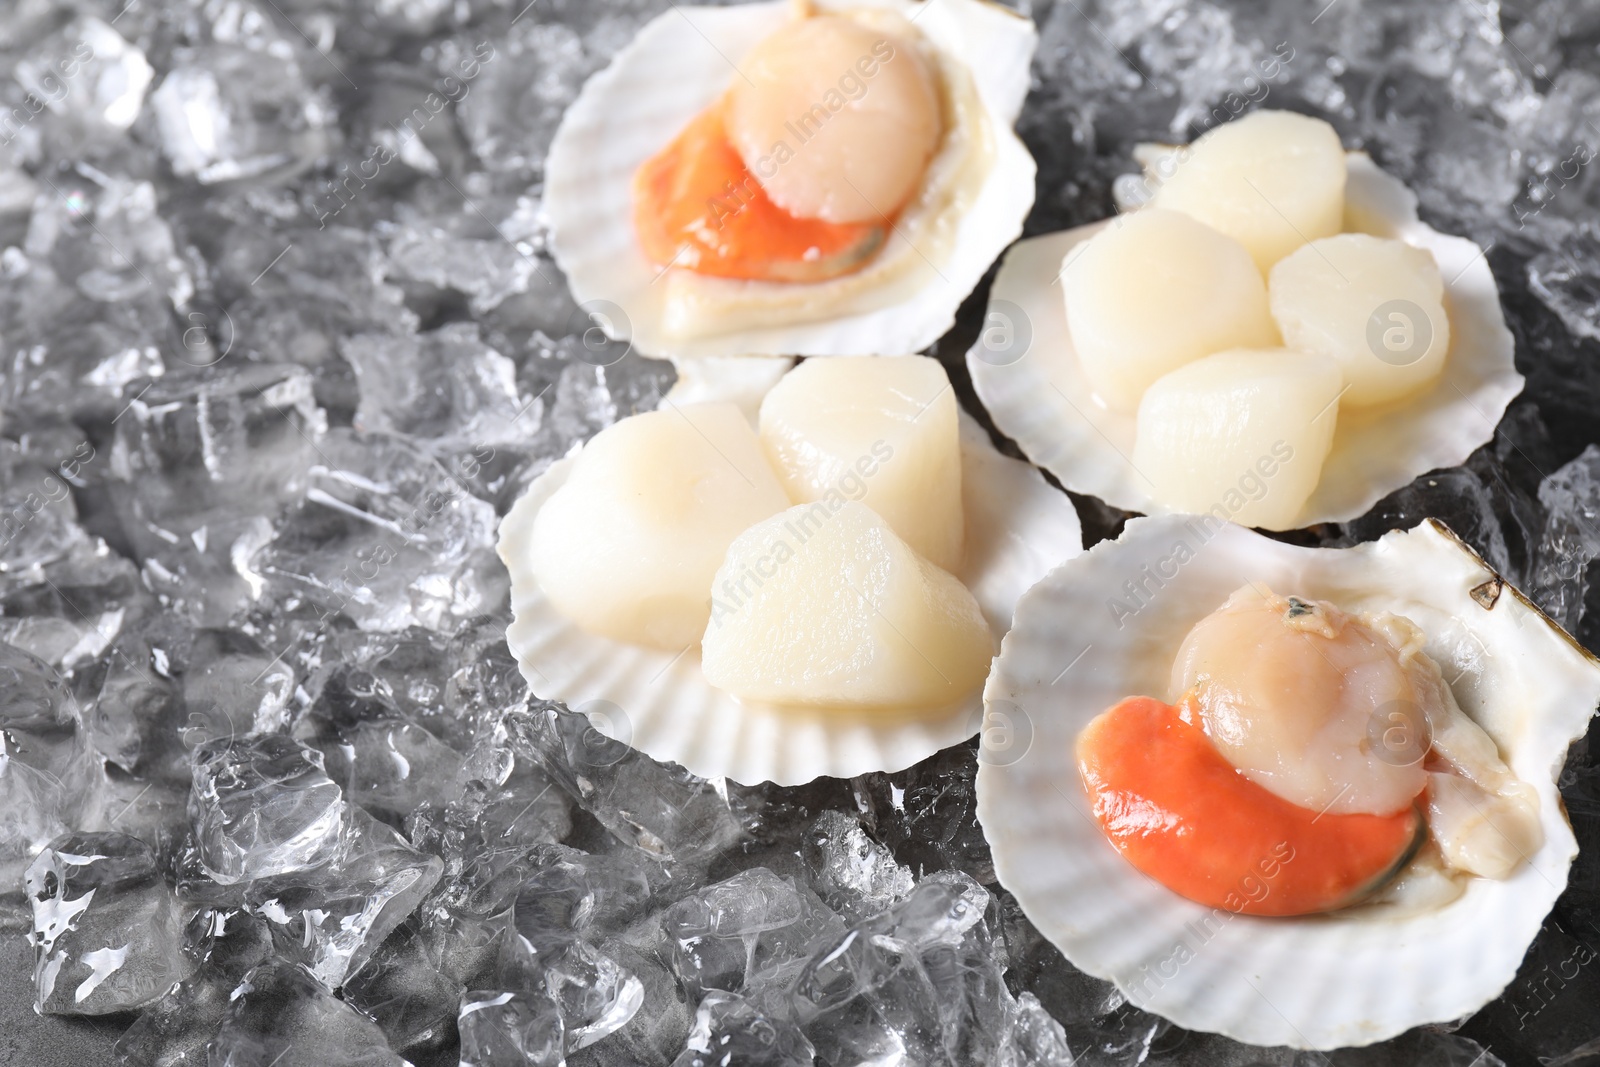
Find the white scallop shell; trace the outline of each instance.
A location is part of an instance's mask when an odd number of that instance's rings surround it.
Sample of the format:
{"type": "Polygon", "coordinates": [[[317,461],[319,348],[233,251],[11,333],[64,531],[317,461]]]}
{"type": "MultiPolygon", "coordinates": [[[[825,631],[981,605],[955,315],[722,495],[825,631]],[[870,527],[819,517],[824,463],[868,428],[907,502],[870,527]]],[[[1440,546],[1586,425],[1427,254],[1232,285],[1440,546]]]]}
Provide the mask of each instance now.
{"type": "MultiPolygon", "coordinates": [[[[1514,370],[1513,344],[1483,250],[1467,239],[1440,234],[1417,220],[1415,197],[1396,179],[1380,171],[1364,153],[1349,152],[1346,227],[1401,240],[1432,252],[1444,277],[1453,344],[1438,383],[1400,409],[1339,410],[1335,439],[1315,491],[1289,529],[1353,519],[1367,512],[1378,500],[1430,470],[1458,465],[1491,437],[1507,405],[1522,390],[1523,378],[1514,370]]],[[[1068,489],[1096,496],[1117,508],[1160,515],[1173,511],[1150,497],[1150,483],[1132,466],[1135,416],[1110,411],[1096,402],[1071,344],[1059,279],[1065,255],[1107,223],[1103,222],[1019,242],[1007,254],[990,294],[990,317],[995,326],[1016,330],[1016,307],[1032,341],[1015,362],[1012,350],[977,344],[966,358],[976,391],[999,428],[1068,489]]]]}
{"type": "MultiPolygon", "coordinates": [[[[994,165],[961,222],[948,258],[938,264],[919,262],[912,268],[919,276],[913,294],[881,309],[830,319],[687,339],[667,336],[663,323],[664,285],[656,284],[662,272],[645,258],[634,235],[631,184],[635,171],[726,89],[743,55],[790,17],[787,0],[727,7],[676,6],[651,21],[608,67],[591,78],[565,116],[549,150],[545,174],[545,207],[551,226],[551,248],[579,304],[605,309],[595,320],[614,338],[624,334],[643,355],[668,356],[903,354],[926,349],[953,325],[956,310],[997,257],[1019,234],[1034,197],[1035,162],[1012,130],[1026,92],[1037,34],[1031,21],[984,0],[818,0],[822,9],[882,7],[904,14],[940,51],[968,67],[995,140],[994,165]],[[608,304],[626,316],[620,325],[608,304]]],[[[893,255],[908,239],[897,230],[879,255],[893,255]]]]}
{"type": "Polygon", "coordinates": [[[1322,1049],[1376,1042],[1420,1024],[1458,1019],[1486,1004],[1508,984],[1564,884],[1577,847],[1555,785],[1570,742],[1583,735],[1600,695],[1600,664],[1435,521],[1342,551],[1290,546],[1230,524],[1203,538],[1194,518],[1164,516],[1131,520],[1122,535],[1059,567],[1023,598],[985,689],[987,714],[977,782],[978,814],[992,848],[997,874],[1040,930],[1080,969],[1115,982],[1134,1003],[1190,1029],[1219,1032],[1253,1044],[1322,1049]],[[1541,849],[1508,880],[1471,879],[1459,899],[1434,911],[1402,916],[1369,908],[1295,919],[1234,916],[1188,901],[1139,873],[1112,848],[1092,819],[1074,760],[1075,737],[1089,720],[1127,695],[1165,695],[1172,658],[1188,629],[1246,581],[1329,600],[1351,610],[1398,612],[1418,625],[1462,708],[1494,738],[1512,770],[1538,792],[1545,841],[1541,849]],[[1031,745],[1023,751],[989,744],[993,721],[1031,726],[1031,745]],[[1143,607],[1129,599],[1128,580],[1147,583],[1143,607]],[[1196,554],[1180,566],[1173,555],[1181,541],[1196,554]]]}
{"type": "MultiPolygon", "coordinates": [[[[704,681],[698,647],[677,656],[588,634],[557,612],[542,593],[535,578],[529,544],[533,520],[549,496],[567,480],[577,449],[540,476],[502,521],[497,548],[510,573],[513,620],[506,638],[534,694],[587,713],[595,728],[660,760],[676,762],[702,777],[724,776],[743,783],[803,784],[821,776],[850,777],[870,771],[897,771],[975,734],[983,714],[979,692],[957,706],[897,717],[741,702],[704,681]]],[[[1067,496],[1053,488],[1028,464],[1000,455],[974,420],[961,412],[962,483],[967,545],[965,564],[958,575],[974,595],[997,638],[1008,630],[1017,599],[1052,568],[1083,550],[1078,516],[1067,496]]],[[[733,378],[726,398],[700,382],[694,393],[701,400],[745,397],[749,380],[733,378]]]]}

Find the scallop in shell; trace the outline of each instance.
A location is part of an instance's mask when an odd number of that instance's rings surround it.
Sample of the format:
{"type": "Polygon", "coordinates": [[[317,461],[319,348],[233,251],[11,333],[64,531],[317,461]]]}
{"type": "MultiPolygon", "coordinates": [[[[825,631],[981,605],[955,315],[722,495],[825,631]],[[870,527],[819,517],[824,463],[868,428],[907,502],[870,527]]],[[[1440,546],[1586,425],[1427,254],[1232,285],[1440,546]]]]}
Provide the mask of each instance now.
{"type": "Polygon", "coordinates": [[[953,325],[957,307],[1020,229],[1034,199],[1035,163],[1012,129],[1028,87],[1028,71],[1037,36],[1031,21],[983,0],[823,0],[814,5],[820,12],[882,11],[905,19],[936,56],[957,120],[928,167],[922,188],[891,226],[884,244],[862,271],[824,282],[753,282],[700,276],[681,269],[665,269],[647,260],[633,229],[633,183],[636,172],[696,116],[725,93],[748,52],[792,17],[789,2],[772,2],[723,7],[675,7],[647,24],[607,68],[591,78],[567,113],[553,141],[546,164],[545,205],[551,227],[551,248],[577,300],[613,338],[625,338],[645,356],[896,354],[924,349],[953,325]]]}
{"type": "MultiPolygon", "coordinates": [[[[506,638],[533,692],[587,714],[595,728],[660,760],[677,762],[698,775],[793,786],[822,776],[849,777],[870,771],[899,770],[974,735],[983,714],[979,691],[949,707],[892,711],[786,707],[739,700],[705,681],[698,646],[674,654],[594,636],[556,610],[538,585],[529,549],[535,520],[544,505],[569,476],[579,450],[575,450],[540,476],[501,522],[498,549],[510,572],[513,619],[506,638]]],[[[960,459],[966,542],[965,559],[955,574],[970,591],[996,639],[1007,630],[1017,599],[1056,564],[1082,551],[1079,521],[1069,498],[1053,488],[1030,465],[1000,455],[974,420],[960,413],[960,459]]],[[[731,401],[750,409],[790,363],[752,358],[734,361],[702,361],[675,396],[703,401],[731,401]]]]}
{"type": "MultiPolygon", "coordinates": [[[[1395,239],[1432,253],[1444,282],[1451,341],[1449,356],[1435,382],[1399,407],[1339,408],[1332,442],[1312,494],[1292,517],[1253,523],[1273,530],[1358,518],[1384,496],[1430,470],[1457,465],[1493,436],[1495,425],[1524,383],[1513,364],[1513,342],[1483,250],[1468,239],[1441,234],[1418,221],[1415,196],[1361,152],[1350,152],[1345,193],[1344,230],[1395,239]]],[[[1207,508],[1172,508],[1156,498],[1155,483],[1135,466],[1136,417],[1100,404],[1073,350],[1062,292],[1063,261],[1108,223],[1104,222],[1018,242],[1007,254],[991,291],[986,331],[967,357],[975,389],[1000,431],[1013,438],[1028,456],[1073,491],[1094,495],[1116,507],[1151,515],[1207,508]]],[[[1167,149],[1149,145],[1138,155],[1152,170],[1167,149]]],[[[1219,500],[1225,514],[1240,515],[1238,503],[1219,500]]]]}
{"type": "Polygon", "coordinates": [[[1191,517],[1163,516],[1131,520],[1121,537],[1060,566],[1023,598],[985,689],[987,714],[977,787],[979,816],[993,850],[997,873],[1034,923],[1078,967],[1113,982],[1136,1004],[1191,1029],[1219,1032],[1253,1044],[1322,1049],[1377,1042],[1417,1025],[1461,1018],[1490,1001],[1510,980],[1566,881],[1577,847],[1555,784],[1570,743],[1584,734],[1600,694],[1600,663],[1436,521],[1345,550],[1289,546],[1236,526],[1191,517]],[[1074,765],[1073,746],[1086,724],[1126,696],[1166,694],[1175,654],[1192,628],[1247,582],[1334,602],[1351,612],[1389,612],[1415,624],[1462,711],[1489,735],[1512,772],[1536,792],[1543,843],[1505,879],[1466,877],[1456,893],[1409,903],[1373,903],[1303,918],[1263,918],[1195,904],[1135,870],[1101,833],[1074,765]],[[1022,722],[1032,729],[1030,745],[1010,743],[1022,722]]]}

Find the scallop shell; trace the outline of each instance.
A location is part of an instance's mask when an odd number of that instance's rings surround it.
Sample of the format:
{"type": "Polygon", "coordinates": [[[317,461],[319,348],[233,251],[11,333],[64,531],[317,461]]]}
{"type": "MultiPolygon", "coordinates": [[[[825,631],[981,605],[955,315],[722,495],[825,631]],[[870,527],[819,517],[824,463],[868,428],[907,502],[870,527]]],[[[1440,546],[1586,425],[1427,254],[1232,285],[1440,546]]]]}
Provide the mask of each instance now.
{"type": "Polygon", "coordinates": [[[1420,1024],[1459,1019],[1489,1002],[1507,985],[1564,885],[1577,847],[1555,785],[1570,742],[1583,735],[1600,695],[1600,664],[1437,521],[1341,551],[1290,546],[1233,525],[1202,527],[1196,518],[1164,516],[1130,521],[1121,537],[1060,566],[1023,598],[985,689],[987,713],[977,781],[978,812],[1000,877],[1033,922],[1078,968],[1114,982],[1136,1004],[1192,1029],[1218,1032],[1249,1043],[1321,1049],[1372,1043],[1420,1024]],[[1405,915],[1365,907],[1310,918],[1268,919],[1219,912],[1186,900],[1136,871],[1108,843],[1091,817],[1073,756],[1076,736],[1089,720],[1127,695],[1166,693],[1171,661],[1188,629],[1247,581],[1336,602],[1349,610],[1395,612],[1417,623],[1462,708],[1494,738],[1512,770],[1538,792],[1545,845],[1506,881],[1471,879],[1459,899],[1435,910],[1405,915]],[[1032,744],[1023,752],[990,744],[991,722],[1031,725],[1032,744]],[[1129,580],[1144,583],[1143,603],[1130,599],[1129,580]],[[1180,542],[1195,554],[1179,564],[1180,542]]]}
{"type": "MultiPolygon", "coordinates": [[[[1430,470],[1457,465],[1493,436],[1496,424],[1524,383],[1513,364],[1513,338],[1505,324],[1495,283],[1482,249],[1467,239],[1440,234],[1417,220],[1415,197],[1396,179],[1382,172],[1364,153],[1350,152],[1345,228],[1398,239],[1433,252],[1445,281],[1452,345],[1444,371],[1434,386],[1397,409],[1340,410],[1335,438],[1317,487],[1291,528],[1353,519],[1367,512],[1378,500],[1430,470]]],[[[989,321],[1014,332],[1026,327],[1032,337],[1028,346],[975,346],[966,357],[975,388],[998,428],[1069,489],[1096,496],[1115,507],[1153,515],[1173,511],[1149,497],[1149,484],[1131,464],[1136,418],[1107,410],[1095,400],[1071,345],[1059,279],[1065,255],[1107,223],[1103,222],[1019,242],[1008,252],[990,294],[989,321]]]]}
{"type": "MultiPolygon", "coordinates": [[[[822,776],[846,778],[870,771],[897,771],[976,734],[983,715],[979,692],[955,706],[912,715],[853,716],[850,712],[744,703],[706,683],[696,647],[676,656],[587,634],[557,612],[544,597],[533,574],[528,544],[538,510],[569,475],[577,449],[540,476],[501,522],[498,550],[510,573],[513,619],[506,640],[534,694],[586,713],[597,729],[662,761],[677,762],[701,777],[727,777],[743,783],[801,784],[822,776]]],[[[1006,633],[1018,598],[1054,566],[1081,551],[1080,521],[1068,497],[1051,487],[1031,466],[998,453],[976,421],[961,413],[963,501],[966,513],[967,556],[959,576],[975,596],[996,636],[1006,633]]],[[[699,380],[693,394],[700,400],[744,398],[749,388],[748,376],[735,376],[721,393],[699,380]]]]}
{"type": "MultiPolygon", "coordinates": [[[[906,15],[933,44],[971,70],[978,96],[995,138],[994,165],[961,222],[946,261],[915,264],[920,275],[912,293],[887,307],[848,316],[688,339],[667,336],[663,321],[665,286],[656,284],[662,272],[644,257],[633,232],[631,186],[634,172],[725,90],[737,64],[751,47],[785,23],[791,5],[782,1],[727,7],[676,6],[651,21],[608,67],[590,79],[561,122],[546,162],[545,197],[553,253],[580,305],[599,312],[594,319],[614,338],[626,337],[645,356],[903,354],[927,348],[954,324],[955,312],[996,258],[1019,234],[1034,197],[1035,163],[1012,129],[1028,87],[1028,73],[1038,34],[1029,20],[983,0],[820,0],[818,7],[831,10],[880,6],[906,15]]],[[[880,255],[891,255],[907,241],[897,230],[880,255]]]]}

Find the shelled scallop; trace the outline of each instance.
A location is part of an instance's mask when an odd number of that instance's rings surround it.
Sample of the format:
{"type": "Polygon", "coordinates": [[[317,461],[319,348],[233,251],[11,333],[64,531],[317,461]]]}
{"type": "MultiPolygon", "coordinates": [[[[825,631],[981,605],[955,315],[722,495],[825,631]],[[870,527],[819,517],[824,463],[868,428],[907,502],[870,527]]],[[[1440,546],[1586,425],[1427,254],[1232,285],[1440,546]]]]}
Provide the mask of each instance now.
{"type": "Polygon", "coordinates": [[[586,712],[599,730],[703,776],[788,784],[905,767],[975,733],[981,714],[980,688],[1018,596],[1052,567],[1082,549],[1077,516],[1069,500],[1027,465],[1001,456],[958,406],[944,369],[932,358],[903,357],[772,362],[771,374],[747,373],[762,360],[708,361],[653,410],[609,426],[540,477],[502,522],[498,549],[511,574],[514,619],[507,638],[534,693],[586,712]],[[749,409],[763,381],[769,385],[751,421],[749,409]]]}
{"type": "Polygon", "coordinates": [[[1080,968],[1114,982],[1136,1004],[1186,1026],[1257,1044],[1323,1049],[1376,1042],[1417,1025],[1460,1019],[1490,1001],[1510,980],[1564,884],[1577,847],[1555,783],[1570,743],[1584,735],[1600,697],[1600,663],[1437,522],[1344,550],[1294,547],[1205,515],[1132,519],[1120,537],[1060,566],[1023,598],[984,692],[989,720],[1032,727],[1026,751],[995,743],[986,727],[978,781],[979,814],[1001,879],[1036,925],[1080,968]]]}
{"type": "Polygon", "coordinates": [[[967,357],[976,390],[999,427],[1067,487],[1133,512],[1199,514],[1276,531],[1353,518],[1427,470],[1457,465],[1486,440],[1522,382],[1484,251],[1468,240],[1439,234],[1417,220],[1414,196],[1360,153],[1345,153],[1331,125],[1288,112],[1259,111],[1210,131],[1189,147],[1143,146],[1144,179],[1119,185],[1125,213],[1106,222],[1020,242],[1008,253],[991,293],[988,328],[967,357]]]}
{"type": "Polygon", "coordinates": [[[1028,19],[980,0],[823,0],[674,8],[648,24],[585,88],[563,119],[546,163],[545,197],[553,250],[577,300],[607,332],[651,356],[899,354],[924,349],[953,325],[956,308],[1020,229],[1033,200],[1035,164],[1012,129],[1026,92],[1036,32],[1028,19]]]}

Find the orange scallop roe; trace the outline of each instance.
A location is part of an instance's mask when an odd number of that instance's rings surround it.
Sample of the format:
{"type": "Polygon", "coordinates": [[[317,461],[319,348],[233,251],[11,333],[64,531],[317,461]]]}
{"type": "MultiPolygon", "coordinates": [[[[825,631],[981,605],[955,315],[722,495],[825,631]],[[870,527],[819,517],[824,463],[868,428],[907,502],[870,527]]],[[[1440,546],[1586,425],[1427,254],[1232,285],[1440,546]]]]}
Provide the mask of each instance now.
{"type": "Polygon", "coordinates": [[[670,145],[642,165],[634,177],[635,228],[646,256],[660,267],[680,267],[702,274],[733,279],[796,282],[815,282],[850,273],[862,267],[883,244],[889,222],[840,224],[794,217],[774,204],[727,137],[721,101],[694,118],[670,145]]]}
{"type": "Polygon", "coordinates": [[[1147,697],[1129,697],[1095,719],[1081,733],[1075,745],[1079,770],[1091,799],[1093,815],[1108,839],[1135,868],[1191,901],[1238,913],[1263,916],[1295,916],[1328,911],[1355,903],[1379,887],[1412,856],[1426,826],[1415,805],[1392,815],[1324,814],[1292,804],[1245,777],[1220,754],[1205,733],[1191,693],[1175,707],[1147,697]]]}

